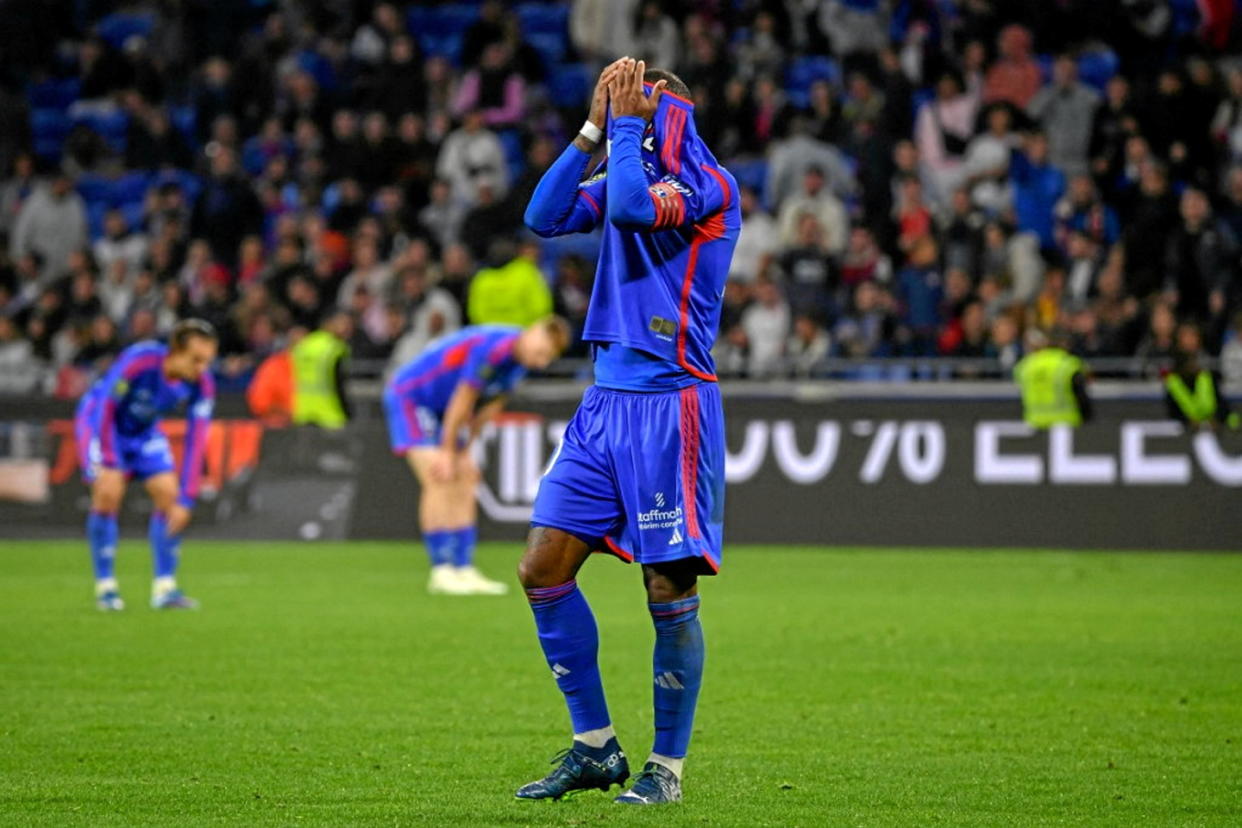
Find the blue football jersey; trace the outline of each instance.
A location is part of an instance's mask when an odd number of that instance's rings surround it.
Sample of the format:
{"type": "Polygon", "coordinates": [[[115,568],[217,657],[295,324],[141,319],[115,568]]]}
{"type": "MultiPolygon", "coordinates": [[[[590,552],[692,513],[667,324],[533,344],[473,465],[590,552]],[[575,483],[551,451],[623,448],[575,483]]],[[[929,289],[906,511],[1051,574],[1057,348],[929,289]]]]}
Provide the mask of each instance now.
{"type": "Polygon", "coordinates": [[[609,119],[609,157],[591,176],[585,176],[591,156],[570,145],[539,182],[526,213],[526,222],[535,233],[546,237],[603,227],[603,242],[582,338],[589,342],[618,344],[663,358],[698,380],[716,380],[711,350],[717,336],[724,287],[741,224],[737,184],[697,135],[691,102],[665,91],[651,125],[634,116],[609,119]]]}
{"type": "Polygon", "coordinates": [[[205,373],[196,384],[165,376],[162,365],[169,351],[166,345],[154,341],[135,344],[125,349],[106,373],[97,380],[79,403],[78,415],[98,441],[100,452],[99,463],[108,468],[121,468],[119,444],[148,434],[162,418],[184,410],[187,421],[181,488],[182,499],[192,499],[197,495],[207,432],[213,411],[215,394],[214,383],[210,373],[205,373]]]}
{"type": "Polygon", "coordinates": [[[527,372],[514,356],[514,347],[521,332],[519,327],[499,325],[482,325],[466,327],[434,343],[392,376],[387,387],[389,394],[416,401],[417,405],[442,417],[459,383],[465,383],[478,390],[482,399],[490,399],[510,392],[527,372]]]}

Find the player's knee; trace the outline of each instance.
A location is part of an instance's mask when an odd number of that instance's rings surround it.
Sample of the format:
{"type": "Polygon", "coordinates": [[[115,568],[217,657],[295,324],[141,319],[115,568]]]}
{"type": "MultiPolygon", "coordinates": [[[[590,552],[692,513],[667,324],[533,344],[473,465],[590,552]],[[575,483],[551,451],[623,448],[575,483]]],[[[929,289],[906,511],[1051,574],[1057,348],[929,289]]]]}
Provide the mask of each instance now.
{"type": "Polygon", "coordinates": [[[697,593],[697,572],[689,561],[673,561],[665,564],[647,565],[643,566],[644,583],[650,603],[666,603],[681,600],[697,593]]]}
{"type": "Polygon", "coordinates": [[[122,502],[121,490],[116,487],[97,487],[92,494],[91,501],[92,509],[98,512],[114,513],[118,511],[122,502]]]}
{"type": "Polygon", "coordinates": [[[179,488],[176,482],[172,480],[167,482],[161,481],[152,483],[149,487],[149,492],[154,508],[158,511],[167,511],[176,503],[179,493],[179,488]]]}
{"type": "Polygon", "coordinates": [[[519,582],[524,589],[528,589],[553,586],[561,582],[551,580],[550,569],[529,547],[518,563],[517,574],[519,582]]]}
{"type": "Polygon", "coordinates": [[[101,512],[115,512],[119,510],[123,498],[124,488],[124,478],[119,474],[104,473],[93,484],[91,492],[91,504],[93,510],[101,512]]]}

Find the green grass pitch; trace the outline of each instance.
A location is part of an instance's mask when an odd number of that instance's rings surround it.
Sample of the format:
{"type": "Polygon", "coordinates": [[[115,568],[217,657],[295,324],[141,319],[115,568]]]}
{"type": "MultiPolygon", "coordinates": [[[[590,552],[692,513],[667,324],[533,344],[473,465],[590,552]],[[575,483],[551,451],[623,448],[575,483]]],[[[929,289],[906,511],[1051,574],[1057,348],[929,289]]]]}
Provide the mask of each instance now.
{"type": "MultiPolygon", "coordinates": [[[[615,825],[1238,824],[1242,821],[1242,556],[1210,555],[730,548],[722,577],[706,582],[702,612],[710,652],[682,805],[643,811],[624,808],[595,792],[563,804],[515,802],[511,790],[546,770],[548,757],[567,744],[567,715],[541,658],[524,598],[432,598],[423,593],[425,567],[417,544],[187,544],[182,582],[205,606],[198,613],[158,614],[146,609],[149,565],[146,549],[135,539],[121,548],[120,575],[129,610],[109,617],[93,610],[83,544],[0,542],[0,825],[273,824],[615,825]]],[[[603,672],[619,736],[638,765],[650,747],[650,629],[637,569],[603,558],[589,563],[581,579],[601,627],[603,672]]],[[[492,543],[482,551],[482,567],[493,575],[511,573],[518,549],[492,543]]]]}

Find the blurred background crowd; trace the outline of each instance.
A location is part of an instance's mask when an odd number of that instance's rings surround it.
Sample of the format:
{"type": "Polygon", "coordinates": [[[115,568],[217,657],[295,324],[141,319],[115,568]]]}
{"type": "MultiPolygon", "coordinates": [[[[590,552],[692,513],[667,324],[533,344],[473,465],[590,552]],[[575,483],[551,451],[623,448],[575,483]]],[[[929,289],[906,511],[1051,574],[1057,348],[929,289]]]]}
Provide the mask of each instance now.
{"type": "Polygon", "coordinates": [[[363,375],[412,356],[439,334],[471,322],[528,322],[553,310],[580,326],[590,293],[598,235],[543,241],[523,232],[521,214],[540,175],[580,126],[598,67],[622,53],[677,71],[692,89],[699,132],[741,183],[744,224],[727,289],[717,354],[722,375],[754,377],[893,376],[878,357],[960,357],[1004,371],[1022,355],[1026,330],[1057,331],[1076,353],[1127,374],[1153,372],[1176,347],[1179,325],[1193,325],[1229,380],[1242,374],[1242,64],[1236,58],[1242,15],[1235,0],[747,0],[396,3],[371,0],[7,0],[0,44],[0,384],[9,392],[40,388],[71,396],[128,342],[161,335],[182,315],[203,316],[222,332],[221,384],[243,389],[262,360],[332,315],[363,375]]]}

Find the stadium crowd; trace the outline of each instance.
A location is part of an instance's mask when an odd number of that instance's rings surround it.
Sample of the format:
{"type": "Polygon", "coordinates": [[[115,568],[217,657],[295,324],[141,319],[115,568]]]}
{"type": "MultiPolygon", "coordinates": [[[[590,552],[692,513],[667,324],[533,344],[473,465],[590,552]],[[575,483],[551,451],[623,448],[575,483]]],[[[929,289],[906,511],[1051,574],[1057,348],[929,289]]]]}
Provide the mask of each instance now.
{"type": "Polygon", "coordinates": [[[554,309],[578,326],[584,318],[598,241],[590,236],[542,242],[523,232],[521,214],[539,176],[580,125],[597,67],[620,53],[676,70],[692,88],[701,133],[743,185],[744,224],[727,289],[717,356],[723,375],[818,376],[827,357],[961,356],[1014,365],[1027,329],[1062,330],[1079,356],[1162,358],[1174,351],[1178,324],[1195,324],[1231,380],[1242,374],[1242,66],[1228,57],[1239,41],[1233,0],[744,0],[398,3],[357,0],[153,0],[131,3],[15,0],[0,45],[0,234],[0,383],[11,392],[40,384],[71,395],[126,343],[166,333],[179,316],[210,320],[222,334],[222,386],[243,388],[259,362],[339,307],[353,316],[353,358],[376,365],[412,356],[434,337],[469,322],[528,322],[554,309]]]}

